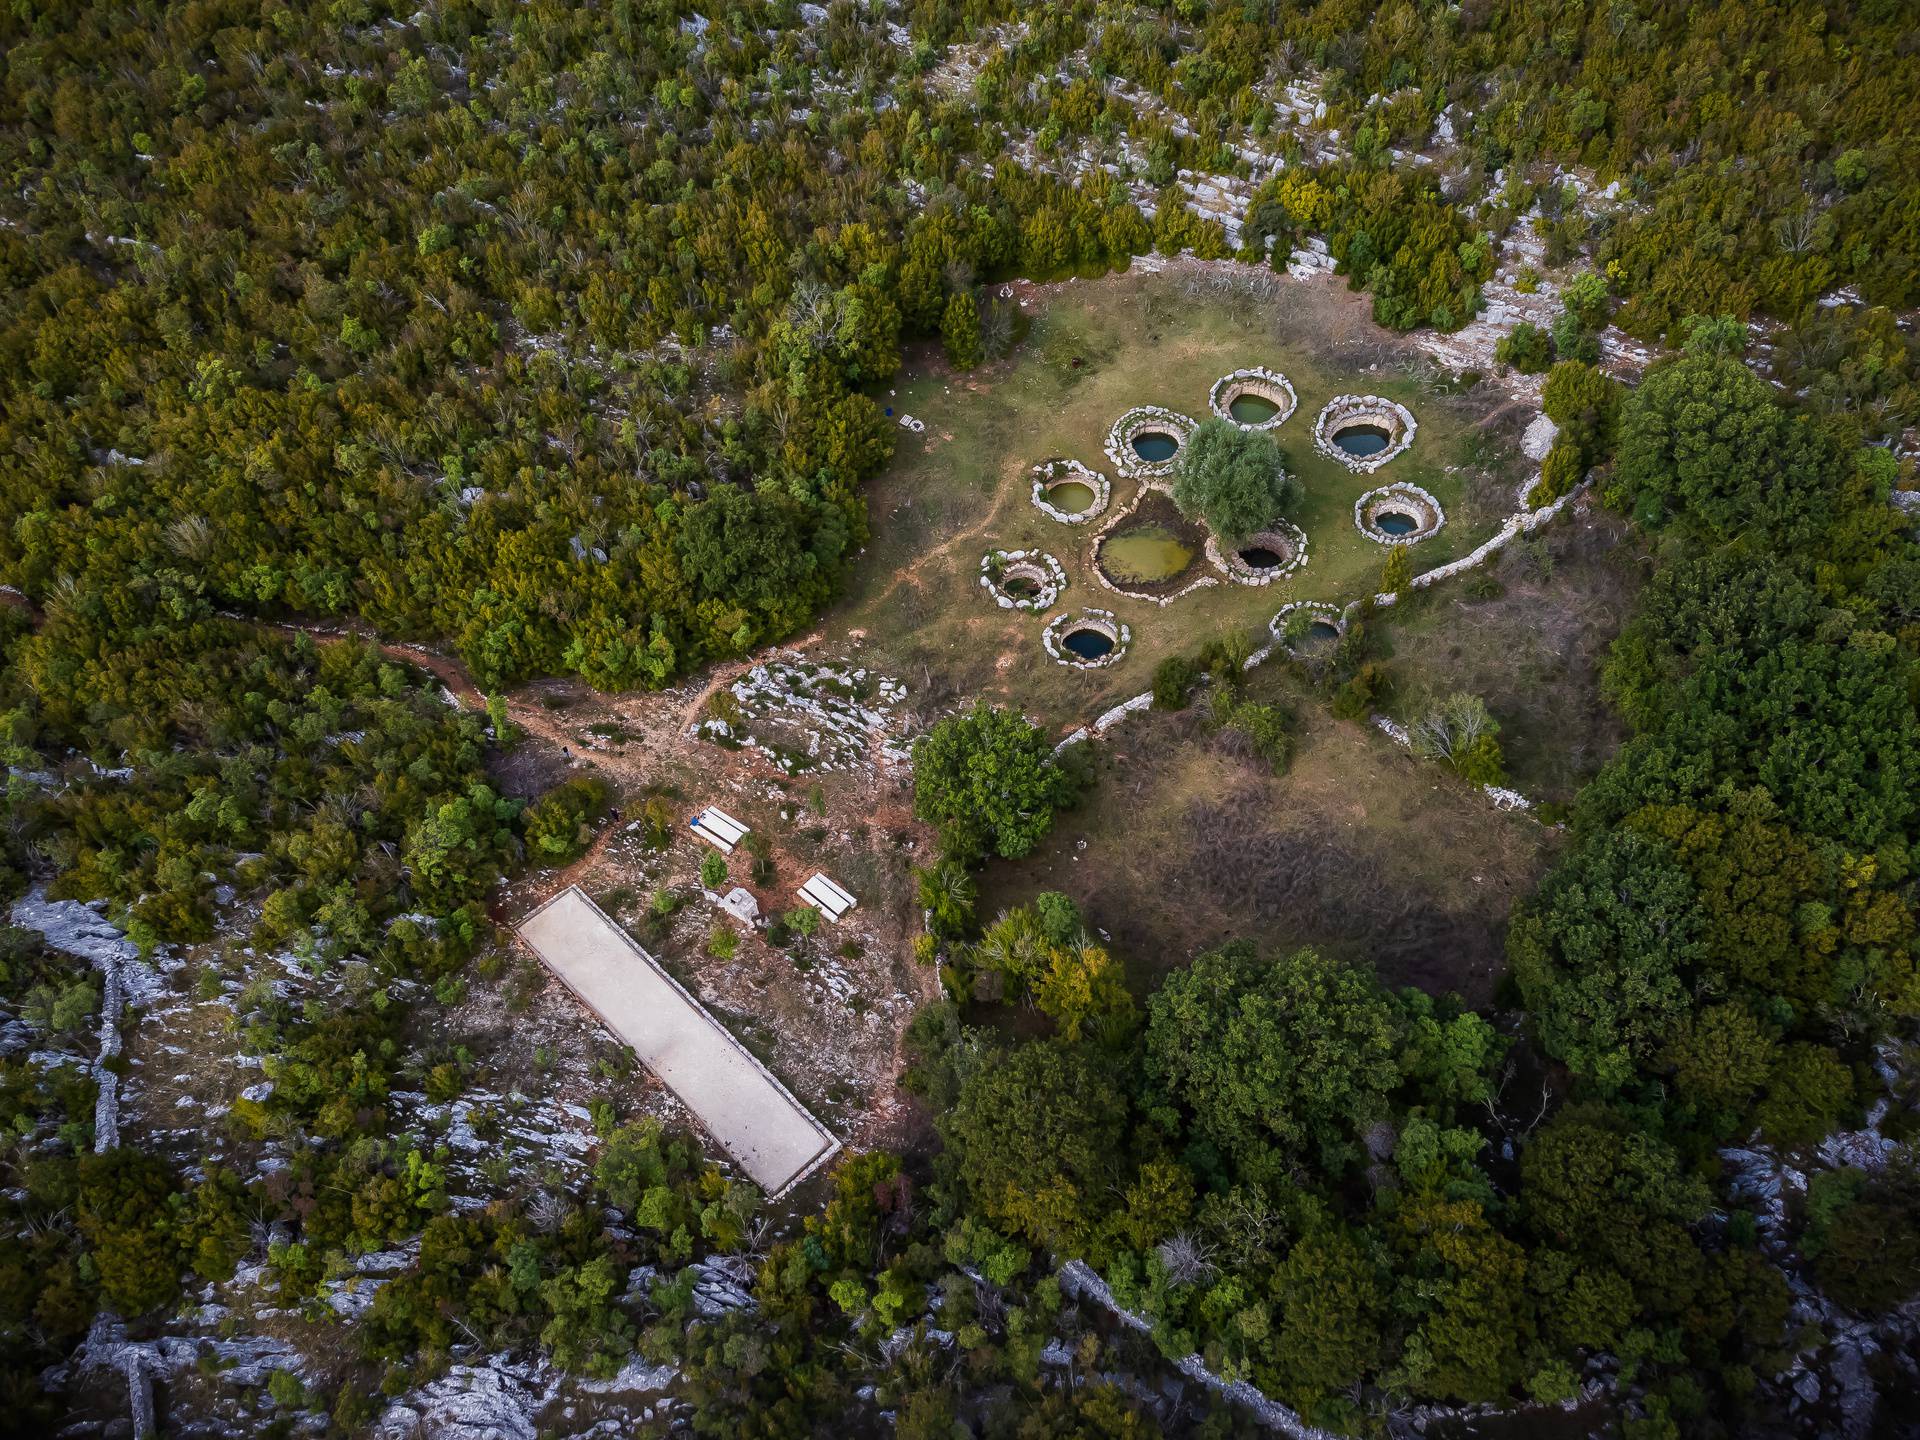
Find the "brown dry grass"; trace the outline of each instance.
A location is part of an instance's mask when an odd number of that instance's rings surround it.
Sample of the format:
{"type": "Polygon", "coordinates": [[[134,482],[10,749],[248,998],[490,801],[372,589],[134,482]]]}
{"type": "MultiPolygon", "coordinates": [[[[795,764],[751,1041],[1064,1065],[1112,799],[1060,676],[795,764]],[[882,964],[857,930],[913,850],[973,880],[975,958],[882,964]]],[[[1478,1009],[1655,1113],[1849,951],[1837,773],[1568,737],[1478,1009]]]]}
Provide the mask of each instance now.
{"type": "MultiPolygon", "coordinates": [[[[1045,846],[1029,862],[990,870],[982,901],[987,914],[1046,889],[1063,889],[1112,940],[1137,993],[1148,993],[1166,971],[1229,939],[1245,936],[1273,952],[1311,944],[1376,968],[1384,981],[1486,1001],[1502,965],[1505,918],[1512,899],[1528,891],[1555,848],[1554,833],[1528,817],[1496,812],[1477,791],[1400,751],[1371,730],[1331,719],[1304,696],[1294,702],[1301,724],[1294,764],[1282,777],[1213,737],[1199,711],[1135,716],[1101,748],[1098,784],[1083,808],[1065,815],[1045,846]]],[[[1285,690],[1278,681],[1261,685],[1262,693],[1285,690]]]]}

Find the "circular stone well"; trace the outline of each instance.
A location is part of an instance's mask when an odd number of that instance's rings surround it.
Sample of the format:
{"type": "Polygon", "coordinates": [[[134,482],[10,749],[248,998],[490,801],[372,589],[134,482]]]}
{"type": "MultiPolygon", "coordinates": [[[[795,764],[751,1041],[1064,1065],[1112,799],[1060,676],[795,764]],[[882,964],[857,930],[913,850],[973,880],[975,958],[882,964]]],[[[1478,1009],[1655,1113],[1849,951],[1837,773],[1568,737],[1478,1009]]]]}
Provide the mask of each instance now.
{"type": "Polygon", "coordinates": [[[1141,479],[1157,479],[1172,475],[1182,448],[1198,424],[1188,416],[1158,406],[1143,406],[1127,411],[1114,423],[1107,436],[1105,452],[1120,474],[1141,479]]]}
{"type": "Polygon", "coordinates": [[[1345,628],[1343,612],[1336,604],[1320,601],[1295,601],[1281,607],[1269,623],[1269,630],[1275,640],[1296,654],[1311,653],[1337,642],[1345,628]],[[1297,647],[1287,641],[1287,632],[1295,616],[1304,613],[1308,618],[1308,633],[1304,641],[1297,647]]]}
{"type": "Polygon", "coordinates": [[[1445,516],[1438,500],[1422,488],[1408,483],[1395,483],[1366,492],[1355,502],[1354,517],[1356,526],[1367,539],[1383,545],[1413,544],[1430,537],[1445,524],[1445,516]]]}
{"type": "Polygon", "coordinates": [[[1366,395],[1344,395],[1336,397],[1321,411],[1315,422],[1314,441],[1317,450],[1355,473],[1373,473],[1405,450],[1412,442],[1418,425],[1407,408],[1383,397],[1366,395]]]}
{"type": "Polygon", "coordinates": [[[1124,654],[1130,641],[1130,628],[1109,611],[1090,608],[1057,617],[1047,625],[1042,635],[1043,646],[1056,663],[1083,670],[1102,668],[1116,663],[1124,654]]]}
{"type": "Polygon", "coordinates": [[[1032,503],[1052,519],[1069,525],[1090,522],[1105,510],[1111,495],[1111,484],[1105,476],[1070,459],[1054,458],[1032,467],[1032,503]]]}
{"type": "Polygon", "coordinates": [[[1206,547],[1208,558],[1215,567],[1237,583],[1252,586],[1267,585],[1303,567],[1308,559],[1307,541],[1303,531],[1289,521],[1280,520],[1230,549],[1210,535],[1206,547]]]}
{"type": "Polygon", "coordinates": [[[1037,550],[1007,552],[994,550],[982,557],[980,583],[994,598],[999,607],[1040,613],[1052,607],[1066,586],[1067,580],[1063,567],[1055,557],[1037,550]]]}
{"type": "Polygon", "coordinates": [[[1215,382],[1210,393],[1209,402],[1212,413],[1248,431],[1267,431],[1277,428],[1289,418],[1297,406],[1297,397],[1289,380],[1283,374],[1256,367],[1233,371],[1215,382]]]}

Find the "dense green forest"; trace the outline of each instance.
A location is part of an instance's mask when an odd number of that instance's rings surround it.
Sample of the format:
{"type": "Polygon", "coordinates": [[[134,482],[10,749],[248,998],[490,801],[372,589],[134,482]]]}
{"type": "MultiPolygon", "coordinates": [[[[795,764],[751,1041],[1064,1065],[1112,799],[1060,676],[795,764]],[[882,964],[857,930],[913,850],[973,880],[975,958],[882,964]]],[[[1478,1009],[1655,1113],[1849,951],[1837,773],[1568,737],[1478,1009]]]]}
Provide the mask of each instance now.
{"type": "MultiPolygon", "coordinates": [[[[1905,477],[1894,441],[1920,417],[1920,230],[1920,18],[1910,4],[1279,0],[1020,7],[998,0],[578,4],[19,0],[0,19],[0,585],[0,724],[7,756],[0,890],[98,902],[143,952],[219,938],[286,953],[338,985],[326,1002],[260,984],[235,997],[232,1042],[272,1084],[227,1118],[236,1141],[284,1143],[288,1165],[258,1177],[94,1142],[95,1080],[76,1065],[0,1058],[7,1191],[0,1199],[0,1432],[46,1434],[59,1404],[39,1383],[102,1314],[162,1317],[274,1233],[266,1280],[288,1309],[317,1315],[346,1255],[410,1248],[353,1333],[335,1393],[301,1397],[350,1434],[466,1346],[537,1348],[563,1370],[605,1377],[631,1355],[678,1364],[698,1434],[803,1437],[884,1407],[904,1437],[1150,1436],[1150,1406],[1104,1376],[1190,1353],[1328,1426],[1368,1434],[1406,1404],[1561,1402],[1603,1377],[1631,1440],[1767,1431],[1776,1378],[1805,1343],[1754,1207],[1731,1191],[1725,1150],[1752,1142],[1797,1158],[1867,1116],[1920,1009],[1920,552],[1888,493],[1905,477]],[[610,797],[579,781],[526,804],[487,778],[504,736],[368,643],[297,638],[262,621],[336,622],[445,647],[486,690],[561,672],[604,689],[658,688],[793,634],[831,602],[873,529],[862,488],[893,453],[885,390],[914,345],[968,368],[1019,342],[998,281],[1102,275],[1152,251],[1283,266],[1318,239],[1385,328],[1457,330],[1474,320],[1511,226],[1577,269],[1557,324],[1508,336],[1501,362],[1540,372],[1559,432],[1536,502],[1579,484],[1646,535],[1657,569],[1606,667],[1607,694],[1633,733],[1572,807],[1566,855],[1511,918],[1508,981],[1484,1016],[1322,955],[1226,944],[1137,997],[1090,916],[1059,896],[983,915],[973,866],[1029,853],[1086,780],[1018,717],[980,705],[934,729],[919,748],[914,798],[947,850],[921,873],[922,945],[951,995],[915,1022],[908,1080],[935,1119],[938,1153],[854,1157],[790,1238],[762,1244],[760,1199],[679,1135],[599,1106],[593,1183],[558,1215],[449,1205],[442,1152],[391,1097],[460,1094],[470,1067],[420,1037],[501,947],[485,905],[503,876],[572,856],[610,797]],[[1055,1274],[1081,1258],[1154,1327],[1143,1342],[1089,1322],[1055,1274]],[[701,1311],[691,1265],[747,1249],[752,1309],[701,1311]],[[1193,171],[1249,183],[1238,241],[1186,204],[1193,171]],[[1667,352],[1629,389],[1595,368],[1606,324],[1667,352]],[[1079,1383],[1051,1381],[1040,1356],[1065,1334],[1079,1383]],[[1031,1003],[1025,1028],[989,1024],[996,1003],[1031,1003]]],[[[1803,1273],[1850,1316],[1883,1317],[1920,1289],[1920,1173],[1828,1166],[1785,1218],[1803,1273]]],[[[0,998],[40,1049],[90,1033],[102,999],[92,971],[16,929],[0,931],[0,998]]],[[[1210,678],[1209,713],[1284,770],[1290,717],[1239,693],[1242,650],[1217,645],[1155,678],[1158,705],[1210,678]]],[[[1362,616],[1320,679],[1335,715],[1363,720],[1388,670],[1362,616]]],[[[1883,1135],[1906,1146],[1914,1107],[1877,1109],[1883,1135]]],[[[1252,1433],[1225,1404],[1191,1433],[1252,1433]]]]}
{"type": "MultiPolygon", "coordinates": [[[[1242,941],[1197,959],[1137,1009],[1071,902],[1054,895],[978,928],[963,875],[929,873],[928,914],[951,942],[957,992],[1026,998],[1058,1024],[1057,1037],[1021,1044],[965,1025],[962,1011],[923,1017],[919,1078],[943,1115],[937,1189],[975,1244],[1087,1257],[1125,1303],[1150,1315],[1170,1359],[1194,1352],[1332,1428],[1360,1428],[1392,1397],[1458,1402],[1571,1399],[1592,1358],[1644,1399],[1627,1435],[1727,1434],[1773,1419],[1756,1383],[1789,1364],[1789,1285],[1758,1245],[1757,1214],[1725,1193],[1721,1150],[1753,1137],[1790,1156],[1857,1122],[1886,1087],[1878,1046],[1909,1035],[1920,1005],[1913,855],[1920,831],[1920,549],[1886,496],[1895,466],[1832,415],[1791,411],[1740,360],[1741,326],[1706,324],[1627,397],[1598,458],[1607,501],[1636,515],[1661,543],[1662,567],[1608,661],[1605,684],[1636,733],[1579,797],[1568,854],[1513,916],[1508,944],[1516,1034],[1417,990],[1391,995],[1364,972],[1312,952],[1264,956],[1242,941]],[[1040,1115],[1018,1097],[1053,1097],[1040,1115]]],[[[1877,1172],[1825,1171],[1796,1238],[1829,1296],[1864,1315],[1881,1314],[1920,1287],[1919,1199],[1910,1158],[1877,1172]]],[[[1321,683],[1336,702],[1372,662],[1353,632],[1321,683]]],[[[1915,1112],[1896,1106],[1880,1133],[1910,1142],[1915,1112]]],[[[1593,388],[1565,361],[1554,386],[1562,396],[1593,388]]],[[[1232,664],[1212,667],[1216,687],[1238,684],[1232,664]]]]}

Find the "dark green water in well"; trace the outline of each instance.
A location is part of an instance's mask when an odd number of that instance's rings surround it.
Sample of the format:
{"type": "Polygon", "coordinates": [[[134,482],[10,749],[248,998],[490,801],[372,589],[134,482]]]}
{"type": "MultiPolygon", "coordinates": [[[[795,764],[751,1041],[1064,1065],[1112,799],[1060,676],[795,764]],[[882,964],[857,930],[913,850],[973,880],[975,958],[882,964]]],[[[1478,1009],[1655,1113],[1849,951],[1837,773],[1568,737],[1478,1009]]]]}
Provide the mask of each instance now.
{"type": "Polygon", "coordinates": [[[1102,631],[1090,628],[1071,630],[1064,638],[1062,643],[1067,650],[1079,658],[1086,660],[1098,659],[1110,653],[1114,647],[1114,640],[1102,631]]]}
{"type": "Polygon", "coordinates": [[[1378,425],[1349,425],[1333,435],[1333,443],[1345,453],[1358,457],[1375,455],[1386,449],[1392,438],[1387,430],[1378,425]]]}

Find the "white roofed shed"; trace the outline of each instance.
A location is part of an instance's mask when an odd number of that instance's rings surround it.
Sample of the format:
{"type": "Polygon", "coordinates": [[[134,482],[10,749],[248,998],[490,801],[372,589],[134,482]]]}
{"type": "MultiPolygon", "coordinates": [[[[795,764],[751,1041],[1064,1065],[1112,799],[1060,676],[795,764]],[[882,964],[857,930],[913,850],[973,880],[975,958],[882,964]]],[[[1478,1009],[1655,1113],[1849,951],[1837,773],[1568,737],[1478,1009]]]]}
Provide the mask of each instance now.
{"type": "Polygon", "coordinates": [[[798,891],[799,897],[816,908],[830,921],[837,921],[858,904],[855,897],[824,874],[816,872],[798,891]]]}

